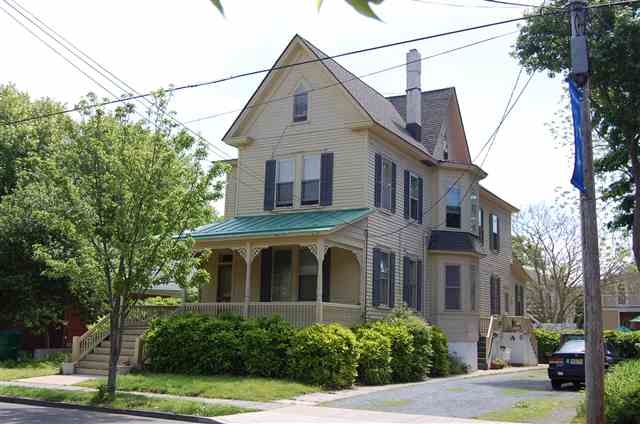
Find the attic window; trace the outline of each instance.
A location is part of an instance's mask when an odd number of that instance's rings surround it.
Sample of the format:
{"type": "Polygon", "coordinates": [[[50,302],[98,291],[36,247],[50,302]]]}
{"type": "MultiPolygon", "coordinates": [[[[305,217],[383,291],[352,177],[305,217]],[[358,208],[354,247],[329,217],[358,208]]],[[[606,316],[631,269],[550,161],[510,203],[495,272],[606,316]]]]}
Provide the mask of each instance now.
{"type": "Polygon", "coordinates": [[[447,143],[445,139],[445,142],[443,148],[443,160],[447,161],[449,159],[448,148],[448,141],[447,143]]]}
{"type": "Polygon", "coordinates": [[[308,95],[307,91],[303,85],[299,85],[296,90],[294,94],[293,101],[293,121],[296,122],[307,121],[308,103],[308,95]]]}

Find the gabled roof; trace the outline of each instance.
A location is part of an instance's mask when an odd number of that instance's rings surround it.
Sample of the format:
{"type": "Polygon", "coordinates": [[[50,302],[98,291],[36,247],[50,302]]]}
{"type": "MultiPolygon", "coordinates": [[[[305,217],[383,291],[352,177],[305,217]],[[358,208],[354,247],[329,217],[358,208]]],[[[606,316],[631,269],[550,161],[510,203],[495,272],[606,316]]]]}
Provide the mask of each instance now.
{"type": "Polygon", "coordinates": [[[371,214],[374,210],[367,208],[340,210],[268,214],[251,216],[239,216],[224,221],[203,226],[196,229],[188,235],[197,240],[223,239],[233,237],[254,237],[277,236],[283,235],[328,232],[339,229],[340,226],[357,221],[371,214]]]}
{"type": "MultiPolygon", "coordinates": [[[[372,121],[421,151],[435,163],[435,160],[424,144],[417,141],[407,132],[405,120],[390,101],[370,86],[335,61],[307,40],[296,34],[276,61],[274,67],[278,66],[288,50],[297,42],[301,43],[318,59],[327,59],[318,61],[339,83],[369,117],[372,121]]],[[[236,125],[255,99],[260,89],[275,71],[271,69],[253,94],[223,138],[227,139],[231,135],[231,131],[236,125]]]]}
{"type": "MultiPolygon", "coordinates": [[[[422,103],[421,107],[422,115],[422,143],[432,155],[435,149],[436,144],[443,125],[446,120],[448,108],[452,96],[455,96],[455,90],[452,86],[447,88],[421,92],[422,103]]],[[[393,105],[399,114],[406,120],[406,95],[391,96],[387,98],[393,105]]]]}

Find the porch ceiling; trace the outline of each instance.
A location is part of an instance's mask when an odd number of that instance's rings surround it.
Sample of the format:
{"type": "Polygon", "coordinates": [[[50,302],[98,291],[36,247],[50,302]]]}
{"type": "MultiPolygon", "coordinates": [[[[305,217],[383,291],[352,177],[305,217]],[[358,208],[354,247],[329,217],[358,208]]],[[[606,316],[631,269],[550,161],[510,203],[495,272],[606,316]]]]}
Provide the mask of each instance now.
{"type": "Polygon", "coordinates": [[[218,223],[209,224],[198,228],[188,235],[197,240],[207,240],[226,239],[238,237],[269,236],[288,235],[293,234],[297,235],[321,233],[328,233],[339,229],[343,226],[357,221],[371,214],[374,210],[367,208],[325,211],[313,211],[286,213],[272,213],[263,215],[235,217],[218,223]]]}

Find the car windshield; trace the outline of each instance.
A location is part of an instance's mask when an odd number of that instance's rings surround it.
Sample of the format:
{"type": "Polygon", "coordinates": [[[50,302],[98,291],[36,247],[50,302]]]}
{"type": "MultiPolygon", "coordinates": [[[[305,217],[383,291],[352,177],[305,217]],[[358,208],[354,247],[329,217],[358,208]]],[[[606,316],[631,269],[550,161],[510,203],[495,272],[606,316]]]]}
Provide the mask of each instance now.
{"type": "Polygon", "coordinates": [[[556,353],[585,353],[585,340],[570,340],[565,343],[556,353]]]}

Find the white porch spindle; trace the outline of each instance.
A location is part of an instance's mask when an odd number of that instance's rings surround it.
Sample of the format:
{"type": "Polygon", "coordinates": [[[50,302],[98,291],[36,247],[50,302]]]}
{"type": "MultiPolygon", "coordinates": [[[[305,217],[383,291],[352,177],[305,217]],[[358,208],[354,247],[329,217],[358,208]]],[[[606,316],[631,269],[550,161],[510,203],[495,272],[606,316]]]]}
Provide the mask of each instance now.
{"type": "Polygon", "coordinates": [[[317,250],[316,254],[317,258],[317,275],[316,300],[317,314],[316,319],[319,323],[323,322],[323,312],[322,308],[323,292],[323,262],[325,253],[323,240],[319,240],[317,243],[317,250]]]}

